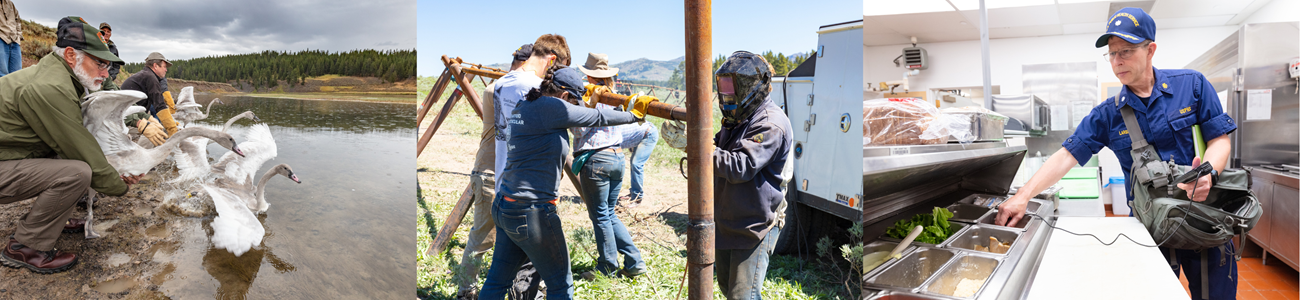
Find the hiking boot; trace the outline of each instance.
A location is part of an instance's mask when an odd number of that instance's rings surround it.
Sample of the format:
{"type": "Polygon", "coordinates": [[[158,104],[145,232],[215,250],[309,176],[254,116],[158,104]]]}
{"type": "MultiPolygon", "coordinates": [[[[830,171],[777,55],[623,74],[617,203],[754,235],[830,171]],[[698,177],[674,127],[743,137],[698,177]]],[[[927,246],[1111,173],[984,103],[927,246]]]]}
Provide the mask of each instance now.
{"type": "Polygon", "coordinates": [[[618,273],[620,275],[627,278],[634,278],[641,275],[645,274],[648,270],[644,268],[636,268],[632,269],[620,269],[618,273]]]}
{"type": "Polygon", "coordinates": [[[592,281],[596,279],[596,272],[591,270],[583,272],[580,276],[583,279],[588,281],[592,281]]]}
{"type": "Polygon", "coordinates": [[[77,262],[76,254],[69,253],[65,253],[56,249],[48,251],[41,251],[22,245],[11,236],[7,245],[2,253],[0,253],[0,263],[8,267],[17,268],[27,268],[34,272],[42,274],[49,274],[61,272],[71,269],[77,262]]]}
{"type": "Polygon", "coordinates": [[[463,288],[459,290],[456,299],[459,300],[478,300],[478,289],[471,287],[469,288],[463,288]]]}
{"type": "Polygon", "coordinates": [[[65,225],[62,231],[64,233],[80,233],[84,231],[86,221],[84,219],[74,218],[70,218],[65,225]]]}
{"type": "Polygon", "coordinates": [[[640,205],[642,201],[643,197],[642,196],[629,194],[630,195],[621,196],[618,198],[620,203],[624,206],[628,208],[634,208],[640,205]]]}

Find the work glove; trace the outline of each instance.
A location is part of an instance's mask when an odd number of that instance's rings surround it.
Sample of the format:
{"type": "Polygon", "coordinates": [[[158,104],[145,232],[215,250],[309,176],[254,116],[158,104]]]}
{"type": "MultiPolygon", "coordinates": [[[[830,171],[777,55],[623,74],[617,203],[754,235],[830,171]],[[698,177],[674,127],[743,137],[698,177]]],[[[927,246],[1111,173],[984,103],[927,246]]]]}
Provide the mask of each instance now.
{"type": "Polygon", "coordinates": [[[676,149],[683,150],[685,149],[687,143],[686,132],[686,127],[683,122],[676,120],[669,121],[665,120],[660,127],[660,136],[663,141],[671,147],[676,149]]]}
{"type": "Polygon", "coordinates": [[[136,126],[143,136],[147,137],[155,146],[159,146],[165,142],[168,136],[164,131],[164,127],[155,119],[150,118],[138,121],[136,126]]]}
{"type": "Polygon", "coordinates": [[[600,102],[598,100],[595,96],[601,93],[613,93],[608,87],[604,86],[589,84],[585,84],[586,93],[582,96],[586,107],[591,108],[595,108],[596,104],[600,102]]]}
{"type": "Polygon", "coordinates": [[[167,106],[167,109],[175,111],[175,103],[174,99],[171,94],[170,91],[163,91],[163,96],[167,106]]]}
{"type": "Polygon", "coordinates": [[[173,119],[174,109],[161,109],[157,114],[158,119],[157,120],[165,129],[168,136],[175,134],[179,129],[178,127],[179,123],[173,119]]]}
{"type": "Polygon", "coordinates": [[[647,95],[641,95],[639,93],[629,97],[626,104],[627,110],[635,115],[640,119],[644,120],[651,103],[660,101],[656,97],[647,95]]]}

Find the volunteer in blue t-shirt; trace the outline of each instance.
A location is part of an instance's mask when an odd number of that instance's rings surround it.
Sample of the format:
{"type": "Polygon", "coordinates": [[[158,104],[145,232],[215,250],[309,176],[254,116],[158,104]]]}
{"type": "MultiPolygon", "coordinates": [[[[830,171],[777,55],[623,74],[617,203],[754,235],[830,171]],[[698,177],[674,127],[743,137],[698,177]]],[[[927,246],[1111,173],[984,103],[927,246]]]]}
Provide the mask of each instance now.
{"type": "Polygon", "coordinates": [[[633,108],[631,112],[588,108],[577,104],[586,90],[578,71],[558,64],[548,69],[538,88],[529,91],[524,100],[517,103],[514,109],[507,115],[510,131],[506,166],[499,178],[500,187],[493,203],[492,213],[497,229],[493,258],[480,297],[484,299],[503,299],[507,289],[513,282],[517,271],[526,260],[530,258],[547,287],[547,299],[571,299],[573,291],[571,268],[565,236],[556,206],[558,187],[561,179],[563,160],[570,143],[567,128],[610,126],[637,122],[644,113],[633,108]]]}

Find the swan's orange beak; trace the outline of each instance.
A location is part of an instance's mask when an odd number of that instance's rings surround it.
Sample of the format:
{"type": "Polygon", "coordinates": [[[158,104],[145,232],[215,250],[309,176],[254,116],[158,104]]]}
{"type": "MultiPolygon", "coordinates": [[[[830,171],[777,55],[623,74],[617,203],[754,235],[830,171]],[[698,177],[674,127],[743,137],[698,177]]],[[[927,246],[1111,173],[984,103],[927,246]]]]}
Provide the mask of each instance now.
{"type": "Polygon", "coordinates": [[[242,157],[244,157],[246,156],[244,152],[238,148],[237,144],[236,146],[232,146],[231,150],[242,157]]]}
{"type": "Polygon", "coordinates": [[[290,179],[300,184],[301,182],[298,177],[294,174],[291,173],[289,176],[290,179]]]}

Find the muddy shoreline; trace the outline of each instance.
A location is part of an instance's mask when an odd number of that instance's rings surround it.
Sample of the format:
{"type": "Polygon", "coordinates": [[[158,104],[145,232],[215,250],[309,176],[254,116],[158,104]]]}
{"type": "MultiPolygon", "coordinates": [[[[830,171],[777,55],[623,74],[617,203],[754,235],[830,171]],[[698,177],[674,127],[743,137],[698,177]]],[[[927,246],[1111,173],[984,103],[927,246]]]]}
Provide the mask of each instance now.
{"type": "MultiPolygon", "coordinates": [[[[94,225],[101,238],[87,240],[82,233],[63,233],[55,244],[57,249],[78,254],[78,264],[66,272],[46,275],[38,274],[26,269],[0,268],[0,298],[7,299],[41,298],[52,299],[162,299],[169,298],[159,291],[159,286],[168,279],[176,267],[169,263],[155,261],[155,256],[168,256],[179,244],[179,238],[172,235],[173,229],[183,223],[195,221],[201,218],[179,216],[167,209],[161,209],[166,191],[171,189],[154,171],[146,175],[140,184],[132,185],[125,195],[116,197],[99,195],[95,204],[96,219],[94,225]]],[[[0,206],[0,233],[7,236],[13,234],[18,222],[28,211],[34,198],[0,206]]],[[[84,218],[86,214],[85,206],[79,205],[73,217],[84,218]]]]}

